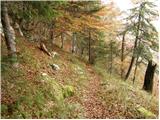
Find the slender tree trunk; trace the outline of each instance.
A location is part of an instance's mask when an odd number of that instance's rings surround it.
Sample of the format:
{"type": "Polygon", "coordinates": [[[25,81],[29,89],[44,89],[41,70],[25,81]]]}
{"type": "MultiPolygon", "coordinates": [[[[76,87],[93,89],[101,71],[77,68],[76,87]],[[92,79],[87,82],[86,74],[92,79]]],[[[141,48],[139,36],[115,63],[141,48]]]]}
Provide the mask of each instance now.
{"type": "Polygon", "coordinates": [[[135,62],[135,67],[133,79],[133,83],[134,85],[136,73],[138,65],[138,62],[139,56],[137,56],[136,63],[135,62]]]}
{"type": "Polygon", "coordinates": [[[90,64],[91,62],[91,32],[89,30],[89,34],[88,45],[88,60],[90,64]]]}
{"type": "Polygon", "coordinates": [[[123,69],[124,65],[123,67],[124,55],[124,50],[125,40],[125,36],[126,32],[125,34],[124,32],[122,40],[122,45],[121,58],[121,77],[123,80],[124,67],[123,69]]]}
{"type": "Polygon", "coordinates": [[[54,23],[53,25],[52,23],[50,33],[50,37],[52,45],[53,46],[55,41],[54,30],[53,32],[54,27],[54,23]]]}
{"type": "Polygon", "coordinates": [[[61,36],[61,47],[63,50],[64,42],[64,33],[62,33],[61,36]]]}
{"type": "Polygon", "coordinates": [[[148,65],[146,71],[144,80],[143,89],[149,92],[152,92],[153,86],[153,81],[154,75],[156,68],[157,64],[153,65],[151,60],[150,62],[149,60],[148,65]]]}
{"type": "Polygon", "coordinates": [[[51,36],[51,42],[53,46],[55,42],[54,39],[54,33],[52,31],[51,36]]]}
{"type": "Polygon", "coordinates": [[[76,37],[76,33],[73,33],[72,38],[72,49],[71,50],[73,54],[75,51],[75,47],[76,37]]]}
{"type": "Polygon", "coordinates": [[[110,74],[112,74],[112,70],[113,58],[113,45],[112,40],[111,38],[110,51],[111,49],[110,62],[110,74]]]}
{"type": "Polygon", "coordinates": [[[130,74],[133,64],[135,60],[135,57],[132,56],[131,62],[129,68],[125,77],[125,80],[127,80],[130,74]]]}
{"type": "Polygon", "coordinates": [[[18,63],[17,65],[17,60],[16,47],[15,38],[15,34],[14,30],[10,24],[10,22],[8,12],[6,5],[6,3],[4,2],[2,2],[1,15],[1,19],[4,32],[6,45],[8,50],[8,54],[11,58],[11,62],[13,63],[13,66],[17,67],[18,63]]]}
{"type": "Polygon", "coordinates": [[[140,25],[141,17],[141,13],[140,15],[141,9],[139,12],[138,23],[136,32],[136,36],[134,46],[132,58],[130,64],[129,68],[125,77],[125,80],[127,80],[129,76],[133,66],[133,64],[135,60],[135,56],[133,55],[135,55],[135,51],[137,47],[138,40],[139,34],[140,25]]]}
{"type": "MultiPolygon", "coordinates": [[[[138,60],[141,53],[141,48],[138,54],[137,52],[137,56],[136,60],[134,73],[133,79],[133,83],[134,85],[136,73],[138,65],[138,60]]],[[[140,46],[141,40],[142,39],[140,39],[137,46],[140,46]]]]}
{"type": "Polygon", "coordinates": [[[84,51],[84,47],[82,47],[81,50],[81,57],[83,55],[84,51]]]}

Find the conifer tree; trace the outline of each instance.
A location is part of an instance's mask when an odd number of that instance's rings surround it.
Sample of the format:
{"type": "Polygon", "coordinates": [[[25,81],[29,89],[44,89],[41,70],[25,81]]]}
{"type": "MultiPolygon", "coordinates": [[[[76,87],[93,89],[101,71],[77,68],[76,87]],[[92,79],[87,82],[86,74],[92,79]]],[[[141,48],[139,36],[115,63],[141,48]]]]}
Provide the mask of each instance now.
{"type": "MultiPolygon", "coordinates": [[[[127,19],[132,22],[129,23],[131,23],[130,26],[132,33],[135,37],[135,40],[134,45],[132,58],[126,75],[125,78],[125,80],[127,80],[129,76],[133,66],[136,57],[138,59],[135,61],[138,61],[139,55],[139,54],[140,53],[136,52],[141,42],[145,44],[149,42],[150,43],[152,44],[157,40],[156,35],[157,37],[157,32],[153,25],[152,25],[151,21],[153,21],[157,16],[157,11],[154,9],[155,5],[151,2],[146,1],[142,1],[138,6],[132,9],[131,10],[131,17],[130,15],[127,19]]],[[[137,69],[136,67],[135,71],[137,69]]]]}

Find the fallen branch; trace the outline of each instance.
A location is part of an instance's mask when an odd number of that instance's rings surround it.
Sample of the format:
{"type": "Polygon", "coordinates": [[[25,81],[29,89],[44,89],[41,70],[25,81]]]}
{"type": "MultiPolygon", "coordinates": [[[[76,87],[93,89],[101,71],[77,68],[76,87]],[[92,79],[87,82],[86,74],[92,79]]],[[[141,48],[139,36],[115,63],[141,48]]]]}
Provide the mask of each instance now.
{"type": "Polygon", "coordinates": [[[51,54],[46,47],[44,43],[41,42],[40,45],[40,49],[46,53],[50,56],[51,56],[51,54]]]}

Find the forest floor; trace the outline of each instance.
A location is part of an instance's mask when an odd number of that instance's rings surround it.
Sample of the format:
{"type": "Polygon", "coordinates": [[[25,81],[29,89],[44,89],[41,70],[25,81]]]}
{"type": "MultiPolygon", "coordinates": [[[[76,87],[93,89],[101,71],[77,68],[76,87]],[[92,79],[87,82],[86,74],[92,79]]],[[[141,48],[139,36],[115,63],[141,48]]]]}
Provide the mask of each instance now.
{"type": "Polygon", "coordinates": [[[134,86],[129,83],[122,80],[118,76],[109,74],[103,69],[97,65],[93,66],[89,65],[84,61],[82,59],[55,46],[53,50],[57,55],[53,57],[49,57],[34,44],[21,37],[18,37],[17,42],[18,49],[19,53],[18,58],[19,64],[19,68],[16,70],[9,65],[7,54],[7,50],[3,40],[1,45],[2,51],[1,70],[2,68],[2,87],[1,114],[2,118],[118,118],[158,118],[158,99],[150,94],[134,86]],[[50,64],[56,64],[61,68],[58,70],[53,70],[50,64]]]}

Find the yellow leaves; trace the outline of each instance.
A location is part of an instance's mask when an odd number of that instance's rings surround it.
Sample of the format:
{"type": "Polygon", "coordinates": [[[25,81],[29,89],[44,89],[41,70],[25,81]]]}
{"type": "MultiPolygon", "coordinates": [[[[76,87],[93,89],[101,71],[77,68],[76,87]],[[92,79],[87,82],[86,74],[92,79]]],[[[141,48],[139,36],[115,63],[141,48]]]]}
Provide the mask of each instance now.
{"type": "Polygon", "coordinates": [[[122,22],[117,19],[117,18],[121,13],[119,9],[115,6],[114,2],[111,1],[111,2],[107,4],[104,8],[99,11],[95,13],[95,15],[100,16],[101,22],[102,23],[103,23],[102,25],[106,33],[107,32],[110,34],[116,34],[117,27],[118,29],[121,23],[122,22]]]}
{"type": "Polygon", "coordinates": [[[66,30],[81,31],[84,27],[84,26],[89,28],[98,29],[104,29],[104,24],[105,26],[104,22],[99,19],[89,15],[80,14],[82,15],[80,17],[76,17],[69,15],[71,14],[65,13],[63,17],[59,17],[61,18],[57,19],[57,23],[61,25],[64,25],[62,26],[58,26],[62,29],[64,27],[68,29],[66,30]]]}
{"type": "Polygon", "coordinates": [[[100,16],[105,16],[107,11],[111,10],[110,9],[106,7],[103,7],[102,9],[93,14],[93,15],[100,16]]]}
{"type": "Polygon", "coordinates": [[[82,16],[81,19],[81,23],[84,25],[90,27],[88,28],[102,29],[104,24],[100,21],[102,20],[99,20],[93,17],[89,16],[82,16]]]}

